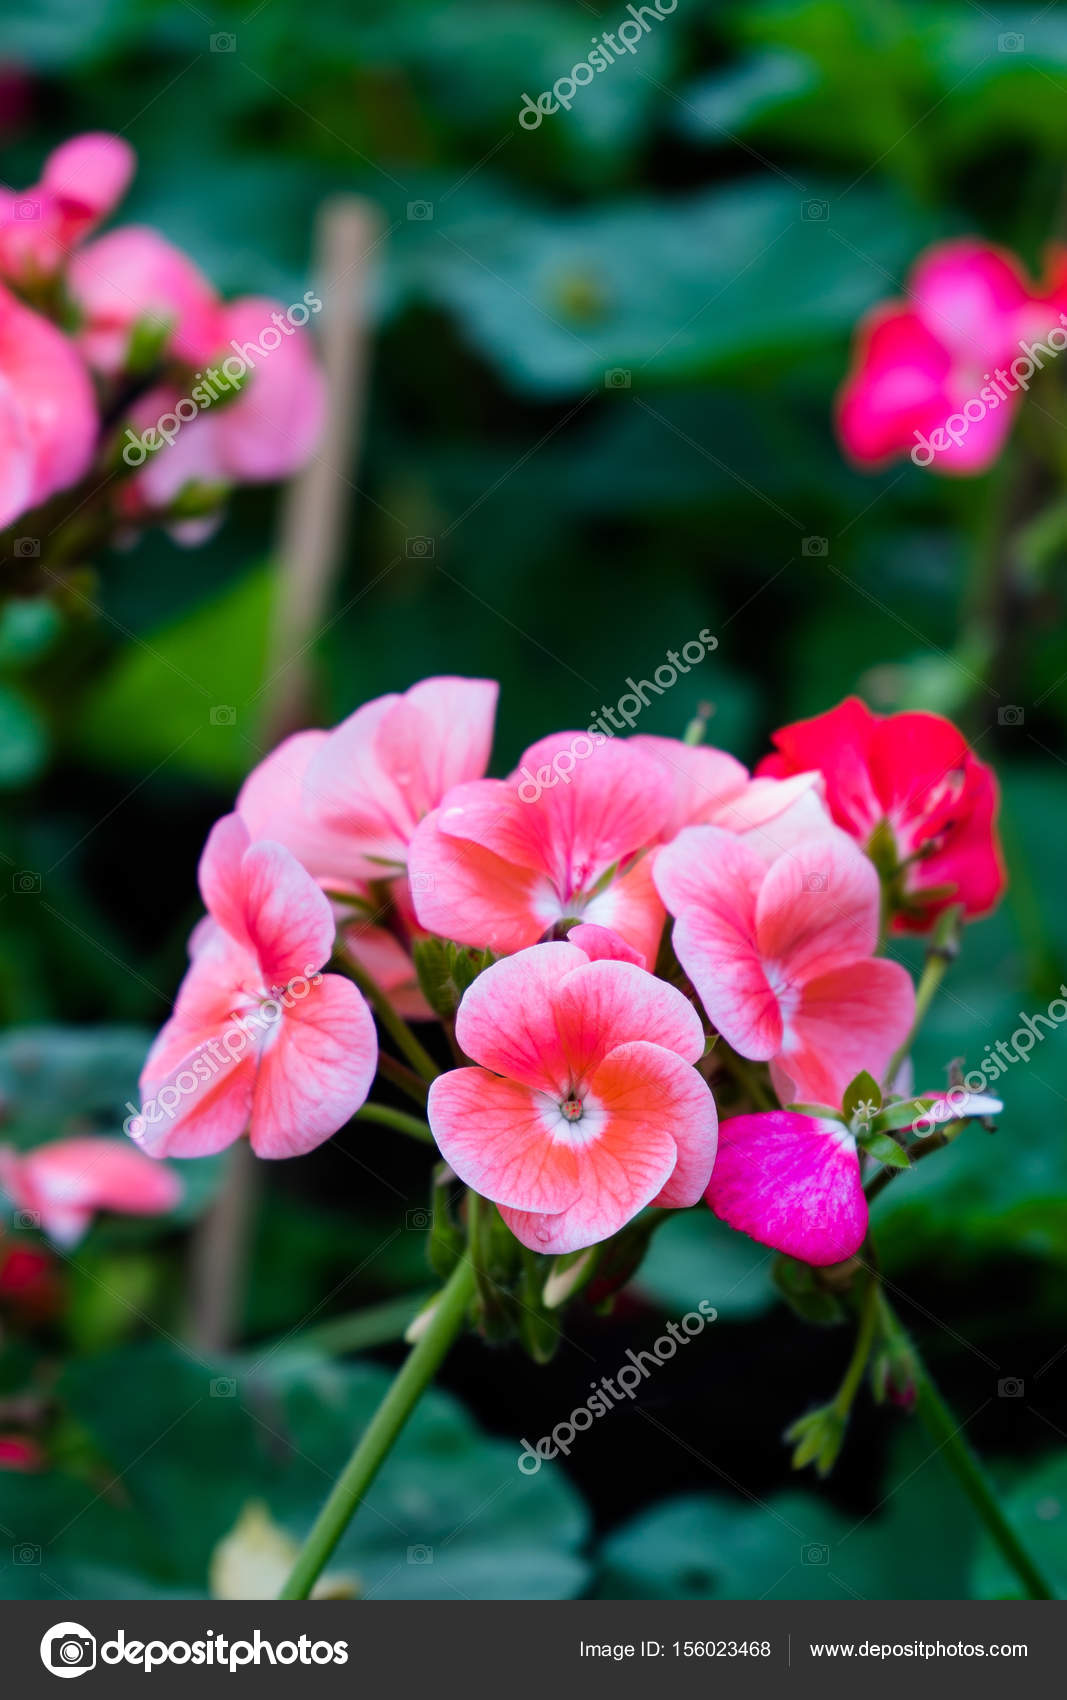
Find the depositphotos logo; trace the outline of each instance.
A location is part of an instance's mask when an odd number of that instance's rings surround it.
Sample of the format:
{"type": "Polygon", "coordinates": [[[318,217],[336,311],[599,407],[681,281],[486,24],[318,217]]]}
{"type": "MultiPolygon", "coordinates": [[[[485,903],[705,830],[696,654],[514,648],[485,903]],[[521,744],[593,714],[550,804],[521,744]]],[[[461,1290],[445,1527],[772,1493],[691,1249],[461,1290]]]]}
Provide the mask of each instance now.
{"type": "MultiPolygon", "coordinates": [[[[294,1640],[269,1642],[256,1630],[252,1639],[233,1640],[220,1633],[192,1641],[128,1640],[122,1629],[115,1637],[102,1643],[99,1649],[100,1663],[110,1666],[129,1664],[148,1673],[165,1664],[215,1667],[233,1672],[251,1665],[342,1665],[348,1662],[348,1641],[313,1640],[305,1634],[294,1640]]],[[[43,1665],[61,1679],[79,1676],[97,1665],[97,1641],[83,1625],[67,1622],[56,1625],[43,1636],[40,1648],[43,1665]]]]}

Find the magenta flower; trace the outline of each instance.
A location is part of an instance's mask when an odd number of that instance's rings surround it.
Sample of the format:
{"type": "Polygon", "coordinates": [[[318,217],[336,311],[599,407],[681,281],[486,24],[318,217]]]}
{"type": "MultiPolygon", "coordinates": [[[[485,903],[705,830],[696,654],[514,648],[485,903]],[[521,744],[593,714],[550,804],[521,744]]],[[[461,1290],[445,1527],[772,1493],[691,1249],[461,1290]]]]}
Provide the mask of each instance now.
{"type": "Polygon", "coordinates": [[[627,961],[591,959],[573,943],[557,942],[534,946],[493,965],[476,979],[459,1005],[456,1040],[477,1065],[442,1074],[430,1088],[428,1115],[438,1146],[457,1176],[496,1205],[518,1240],[535,1250],[561,1253],[589,1246],[610,1236],[648,1204],[691,1205],[704,1193],[715,1157],[716,1111],[709,1087],[693,1066],[705,1048],[701,1023],[689,1002],[675,989],[627,961]]]}
{"type": "Polygon", "coordinates": [[[332,951],[335,930],[329,900],[286,848],[273,841],[252,842],[243,820],[232,814],[216,824],[208,838],[199,869],[200,888],[209,918],[192,935],[192,960],[171,1016],[154,1043],[141,1076],[142,1109],[127,1128],[152,1155],[198,1156],[218,1151],[247,1133],[257,1156],[276,1158],[305,1153],[335,1133],[365,1101],[378,1065],[374,1021],[360,993],[347,978],[320,972],[332,951]]]}
{"type": "Polygon", "coordinates": [[[860,465],[873,466],[909,453],[917,464],[948,474],[970,475],[982,472],[997,458],[1009,433],[1017,406],[1038,366],[1021,346],[1027,339],[1055,337],[1053,358],[1067,343],[1058,308],[1030,286],[1013,255],[974,238],[932,246],[920,259],[909,279],[907,304],[888,303],[875,309],[859,326],[851,369],[838,399],[838,429],[845,449],[860,465]]]}
{"type": "Polygon", "coordinates": [[[121,372],[126,361],[135,325],[159,329],[165,351],[191,368],[227,350],[219,295],[194,262],[153,228],[123,225],[86,245],[74,255],[68,274],[68,288],[83,320],[77,337],[92,367],[109,377],[121,372]]]}
{"type": "Polygon", "coordinates": [[[164,1214],[174,1208],[183,1192],[180,1182],[171,1169],[148,1158],[123,1139],[76,1137],[56,1141],[22,1153],[11,1146],[0,1146],[0,1186],[16,1209],[37,1219],[37,1224],[57,1245],[71,1246],[83,1237],[96,1213],[106,1211],[130,1215],[164,1214]]]}
{"type": "Polygon", "coordinates": [[[77,482],[87,472],[94,452],[98,422],[96,402],[89,376],[75,347],[53,324],[21,303],[0,284],[0,529],[59,491],[77,482]]]}
{"type": "Polygon", "coordinates": [[[591,921],[614,930],[649,962],[654,962],[665,914],[652,882],[648,846],[654,845],[671,808],[671,785],[660,764],[628,742],[561,732],[527,749],[517,773],[507,780],[484,780],[456,787],[416,831],[409,854],[413,899],[419,922],[430,931],[471,946],[507,954],[533,945],[564,919],[591,921]]]}
{"type": "Polygon", "coordinates": [[[916,711],[880,717],[852,696],[827,713],[783,727],[772,735],[777,752],[761,761],[759,774],[779,778],[818,769],[824,779],[828,806],[836,823],[866,848],[877,829],[887,829],[903,883],[894,923],[899,930],[924,931],[950,903],[962,903],[967,917],[978,917],[992,909],[1004,890],[1006,879],[996,822],[999,798],[995,774],[975,757],[958,729],[940,716],[916,711]]]}
{"type": "Polygon", "coordinates": [[[867,1233],[868,1209],[863,1187],[857,1142],[840,1120],[785,1110],[731,1117],[721,1124],[717,1161],[706,1196],[716,1216],[759,1242],[811,1265],[821,1266],[844,1261],[859,1249],[867,1233]]]}
{"type": "Polygon", "coordinates": [[[911,1027],[915,988],[901,965],[872,956],[878,936],[880,892],[876,869],[846,835],[830,827],[824,837],[803,842],[767,864],[749,845],[714,826],[688,828],[656,858],[655,884],[675,921],[673,947],[718,1031],[742,1057],[772,1062],[772,1076],[782,1100],[837,1105],[850,1081],[864,1068],[878,1078],[911,1027]]]}

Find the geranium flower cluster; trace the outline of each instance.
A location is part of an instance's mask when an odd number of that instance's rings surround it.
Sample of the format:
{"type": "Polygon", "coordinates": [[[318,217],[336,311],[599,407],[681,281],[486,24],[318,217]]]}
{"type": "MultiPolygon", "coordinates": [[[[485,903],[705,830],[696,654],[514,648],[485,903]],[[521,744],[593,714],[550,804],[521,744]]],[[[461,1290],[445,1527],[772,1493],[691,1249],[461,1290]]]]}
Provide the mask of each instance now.
{"type": "Polygon", "coordinates": [[[934,245],[919,258],[906,284],[906,301],[880,304],[858,325],[851,369],[838,399],[838,429],[845,451],[862,466],[875,466],[908,454],[916,465],[949,475],[978,475],[993,465],[1005,445],[1022,398],[1034,382],[1067,349],[1067,250],[1054,249],[1045,280],[1035,285],[1012,253],[970,237],[934,245]]]}
{"type": "MultiPolygon", "coordinates": [[[[226,490],[234,484],[283,478],[304,464],[314,449],[324,418],[324,385],[306,329],[314,296],[289,307],[260,297],[225,302],[191,259],[152,228],[129,225],[94,234],[120,203],[134,171],[134,155],[124,139],[93,133],[71,139],[49,155],[36,186],[0,192],[0,525],[33,532],[27,514],[77,486],[80,536],[91,512],[101,538],[147,523],[167,523],[179,539],[193,541],[215,522],[226,490]]],[[[64,516],[60,511],[29,542],[54,535],[64,516]]]]}
{"type": "MultiPolygon", "coordinates": [[[[127,1130],[153,1156],[211,1153],[246,1135],[261,1157],[296,1156],[330,1137],[366,1102],[380,1058],[368,996],[392,1038],[402,1029],[429,1065],[413,1083],[450,1172],[497,1208],[510,1233],[532,1251],[567,1255],[609,1239],[646,1209],[708,1204],[730,1224],[813,1265],[853,1255],[866,1234],[865,1164],[893,1153],[932,1097],[907,1110],[891,1076],[907,1051],[917,1007],[911,975],[893,956],[893,937],[988,912],[1003,890],[994,778],[951,725],[930,713],[877,717],[856,700],[774,733],[775,750],[752,775],[728,753],[663,737],[605,738],[569,765],[557,759],[580,735],[560,732],[522,752],[508,778],[487,778],[498,688],[489,680],[436,678],[366,704],[333,730],[295,734],[258,766],[206,844],[199,875],[207,915],[192,934],[189,972],[144,1068],[142,1108],[127,1130]],[[458,1064],[437,1066],[400,1016],[443,1024],[458,1064]],[[718,1125],[717,1096],[742,1110],[718,1125]],[[871,1093],[856,1114],[856,1081],[871,1093]]],[[[986,1099],[953,1109],[953,1116],[989,1113],[986,1099]]]]}

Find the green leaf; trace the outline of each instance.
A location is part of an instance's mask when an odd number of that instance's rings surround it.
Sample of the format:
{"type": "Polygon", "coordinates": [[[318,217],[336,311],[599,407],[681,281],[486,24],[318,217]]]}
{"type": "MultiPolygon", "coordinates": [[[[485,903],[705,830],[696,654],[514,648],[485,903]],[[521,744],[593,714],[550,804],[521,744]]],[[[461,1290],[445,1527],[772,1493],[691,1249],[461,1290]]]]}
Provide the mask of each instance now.
{"type": "MultiPolygon", "coordinates": [[[[1002,1499],[1003,1507],[1027,1548],[1048,1576],[1059,1599],[1067,1598],[1067,1451],[1061,1450],[1029,1469],[1002,1499]]],[[[1026,1598],[1016,1573],[1007,1566],[998,1549],[984,1532],[973,1566],[974,1593],[979,1599],[1026,1598]]]]}
{"type": "Polygon", "coordinates": [[[23,785],[36,777],[43,767],[48,753],[49,739],[45,726],[37,710],[22,694],[6,684],[0,684],[0,788],[11,788],[23,785]]]}
{"type": "Polygon", "coordinates": [[[883,1165],[897,1169],[905,1169],[911,1166],[910,1155],[888,1134],[872,1131],[858,1136],[858,1143],[865,1152],[883,1165]]]}
{"type": "Polygon", "coordinates": [[[872,1106],[871,1115],[881,1107],[882,1099],[880,1088],[872,1076],[866,1071],[861,1071],[849,1084],[843,1097],[842,1112],[846,1120],[850,1121],[859,1109],[872,1106]]]}

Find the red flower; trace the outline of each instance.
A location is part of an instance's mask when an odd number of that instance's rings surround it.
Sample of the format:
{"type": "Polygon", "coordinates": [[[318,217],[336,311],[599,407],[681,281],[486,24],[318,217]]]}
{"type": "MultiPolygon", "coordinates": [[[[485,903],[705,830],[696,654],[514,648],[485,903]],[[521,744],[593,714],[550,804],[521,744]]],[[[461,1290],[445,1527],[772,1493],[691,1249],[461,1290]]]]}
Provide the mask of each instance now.
{"type": "Polygon", "coordinates": [[[1007,882],[996,825],[999,795],[994,773],[975,757],[958,729],[941,717],[921,711],[878,716],[852,696],[827,713],[779,729],[771,738],[778,752],[764,759],[757,772],[777,779],[813,769],[823,773],[827,802],[834,820],[872,854],[884,876],[891,876],[895,929],[923,932],[949,903],[961,902],[968,920],[989,912],[1000,898],[1007,882]]]}

